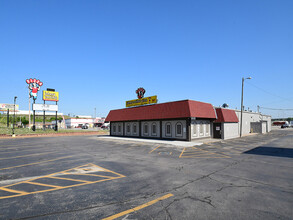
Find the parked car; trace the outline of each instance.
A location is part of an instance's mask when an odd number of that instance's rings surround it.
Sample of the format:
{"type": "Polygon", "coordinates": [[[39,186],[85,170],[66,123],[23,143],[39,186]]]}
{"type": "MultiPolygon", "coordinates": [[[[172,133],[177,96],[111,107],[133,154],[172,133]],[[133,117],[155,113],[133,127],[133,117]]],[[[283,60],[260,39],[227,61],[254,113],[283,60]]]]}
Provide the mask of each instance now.
{"type": "Polygon", "coordinates": [[[83,125],[82,124],[82,129],[88,129],[89,128],[87,124],[83,125]]]}
{"type": "Polygon", "coordinates": [[[110,125],[110,123],[105,123],[100,127],[103,129],[109,129],[110,125]]]}
{"type": "Polygon", "coordinates": [[[284,124],[280,127],[283,128],[288,128],[291,127],[287,124],[284,124]]]}

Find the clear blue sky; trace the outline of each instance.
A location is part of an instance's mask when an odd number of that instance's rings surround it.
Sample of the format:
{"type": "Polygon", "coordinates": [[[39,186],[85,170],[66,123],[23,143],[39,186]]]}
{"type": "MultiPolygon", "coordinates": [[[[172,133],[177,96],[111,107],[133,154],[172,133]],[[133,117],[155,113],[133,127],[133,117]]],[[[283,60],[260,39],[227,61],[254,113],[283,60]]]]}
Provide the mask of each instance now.
{"type": "MultiPolygon", "coordinates": [[[[293,0],[275,0],[151,0],[40,0],[0,0],[0,63],[1,85],[0,103],[13,103],[13,97],[18,96],[17,102],[22,110],[28,110],[28,90],[25,82],[26,78],[37,78],[44,82],[42,89],[53,88],[60,92],[59,110],[65,114],[93,115],[96,106],[98,116],[106,116],[110,109],[125,108],[125,101],[136,98],[135,90],[139,87],[143,87],[147,90],[145,96],[158,95],[159,102],[164,102],[189,99],[212,103],[217,106],[227,103],[232,107],[240,109],[241,97],[241,78],[250,76],[254,79],[245,82],[244,105],[255,111],[257,105],[273,108],[293,109],[293,0]]],[[[262,110],[274,116],[293,116],[293,111],[276,111],[262,110]]],[[[36,103],[42,103],[40,93],[36,103]]]]}

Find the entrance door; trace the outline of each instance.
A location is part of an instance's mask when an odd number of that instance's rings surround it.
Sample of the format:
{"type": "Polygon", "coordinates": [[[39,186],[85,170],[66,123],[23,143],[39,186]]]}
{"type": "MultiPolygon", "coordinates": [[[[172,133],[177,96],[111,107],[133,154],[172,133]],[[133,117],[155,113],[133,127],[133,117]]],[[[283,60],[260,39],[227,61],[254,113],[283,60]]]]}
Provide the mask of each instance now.
{"type": "Polygon", "coordinates": [[[221,123],[214,123],[213,126],[213,134],[214,138],[221,138],[222,131],[221,130],[221,126],[222,128],[221,123]]]}

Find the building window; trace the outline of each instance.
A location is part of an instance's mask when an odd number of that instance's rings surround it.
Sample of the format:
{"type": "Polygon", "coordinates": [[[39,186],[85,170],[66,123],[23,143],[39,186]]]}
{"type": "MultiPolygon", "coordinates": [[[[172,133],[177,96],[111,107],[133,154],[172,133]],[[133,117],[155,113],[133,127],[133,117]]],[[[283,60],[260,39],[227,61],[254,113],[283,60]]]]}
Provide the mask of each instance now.
{"type": "Polygon", "coordinates": [[[130,133],[130,124],[127,124],[127,133],[130,133]]]}
{"type": "Polygon", "coordinates": [[[176,124],[176,136],[183,136],[182,128],[182,124],[183,123],[179,122],[177,123],[176,124]]]}
{"type": "Polygon", "coordinates": [[[116,132],[116,125],[113,125],[113,132],[116,132]]]}
{"type": "Polygon", "coordinates": [[[198,127],[197,121],[193,126],[193,136],[197,136],[197,127],[198,129],[197,125],[198,127]]]}
{"type": "Polygon", "coordinates": [[[137,125],[135,124],[133,124],[133,133],[136,134],[137,132],[137,125]]]}
{"type": "Polygon", "coordinates": [[[144,125],[144,134],[147,135],[148,135],[148,124],[146,122],[144,125]]]}
{"type": "Polygon", "coordinates": [[[118,125],[118,133],[122,132],[121,131],[121,125],[118,125]]]}
{"type": "Polygon", "coordinates": [[[203,122],[200,122],[200,135],[203,136],[204,134],[204,127],[203,122]]]}
{"type": "Polygon", "coordinates": [[[206,124],[206,136],[209,136],[210,134],[210,125],[208,121],[206,124]]]}
{"type": "Polygon", "coordinates": [[[156,127],[156,123],[153,123],[152,126],[152,135],[156,135],[157,131],[156,130],[157,125],[156,127]]]}
{"type": "Polygon", "coordinates": [[[171,123],[166,123],[166,136],[172,136],[171,131],[171,123]]]}

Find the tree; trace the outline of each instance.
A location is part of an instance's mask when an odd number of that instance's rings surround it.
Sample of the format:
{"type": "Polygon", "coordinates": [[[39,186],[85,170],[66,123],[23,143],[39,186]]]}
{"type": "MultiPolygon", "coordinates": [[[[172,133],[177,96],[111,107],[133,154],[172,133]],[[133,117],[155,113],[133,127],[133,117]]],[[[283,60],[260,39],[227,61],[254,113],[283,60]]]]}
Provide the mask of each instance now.
{"type": "Polygon", "coordinates": [[[21,121],[23,125],[25,125],[29,124],[29,121],[25,118],[21,118],[21,121]]]}

